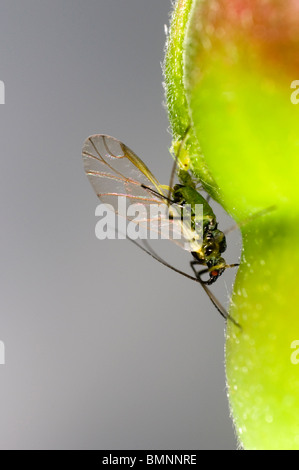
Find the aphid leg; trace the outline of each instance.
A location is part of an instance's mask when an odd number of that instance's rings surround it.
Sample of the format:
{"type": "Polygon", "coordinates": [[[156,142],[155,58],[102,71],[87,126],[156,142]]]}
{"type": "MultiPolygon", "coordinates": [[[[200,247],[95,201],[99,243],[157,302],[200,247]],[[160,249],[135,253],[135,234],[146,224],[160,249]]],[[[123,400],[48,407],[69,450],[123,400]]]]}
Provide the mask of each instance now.
{"type": "Polygon", "coordinates": [[[189,132],[191,128],[191,124],[189,124],[184,134],[183,138],[180,143],[175,159],[172,169],[170,178],[169,189],[168,199],[171,199],[171,193],[173,188],[175,175],[178,162],[181,151],[182,150],[187,138],[189,132]]]}
{"type": "Polygon", "coordinates": [[[205,284],[200,281],[198,281],[201,285],[207,294],[213,304],[217,310],[225,319],[230,321],[242,331],[243,330],[241,326],[226,310],[205,284]]]}
{"type": "MultiPolygon", "coordinates": [[[[201,277],[204,274],[208,273],[211,270],[207,269],[204,269],[200,271],[197,271],[195,267],[196,265],[200,265],[201,264],[197,261],[195,260],[190,262],[190,265],[193,271],[195,276],[205,291],[215,307],[218,311],[225,319],[230,321],[234,324],[241,330],[242,330],[242,328],[240,324],[232,317],[229,314],[219,301],[217,299],[208,288],[206,285],[207,282],[202,280],[201,277]]],[[[231,265],[227,267],[234,267],[231,265]]]]}
{"type": "Polygon", "coordinates": [[[199,283],[203,288],[216,309],[225,320],[228,320],[235,324],[241,331],[242,329],[239,323],[238,323],[232,318],[221,304],[208,288],[201,280],[196,277],[193,277],[186,273],[176,268],[165,261],[158,255],[155,252],[148,242],[149,241],[143,240],[143,242],[147,247],[142,246],[134,240],[130,238],[128,238],[131,242],[160,263],[177,273],[189,279],[199,283]]]}
{"type": "Polygon", "coordinates": [[[187,278],[196,282],[200,282],[198,279],[176,268],[165,261],[158,255],[157,255],[149,244],[146,240],[143,240],[144,244],[148,246],[148,249],[138,243],[134,240],[129,237],[126,238],[143,251],[162,264],[175,272],[182,275],[187,278]]]}
{"type": "Polygon", "coordinates": [[[242,328],[240,324],[234,320],[218,300],[212,293],[209,289],[206,284],[206,281],[203,281],[200,277],[200,276],[209,272],[209,269],[205,269],[198,272],[195,267],[195,266],[201,264],[197,261],[195,260],[190,262],[190,265],[196,277],[203,288],[207,294],[213,304],[218,311],[225,319],[230,321],[234,324],[241,330],[242,330],[242,328]]]}
{"type": "Polygon", "coordinates": [[[194,267],[202,264],[200,262],[196,260],[192,260],[191,262],[190,260],[190,265],[196,278],[200,280],[200,282],[205,283],[207,282],[201,279],[201,277],[202,275],[207,274],[210,270],[207,268],[200,271],[196,271],[198,270],[194,267]]]}
{"type": "Polygon", "coordinates": [[[202,277],[203,275],[208,273],[214,270],[222,269],[222,270],[230,268],[238,267],[239,265],[239,263],[229,264],[231,265],[224,265],[226,266],[220,265],[218,266],[216,265],[210,268],[206,268],[199,271],[196,270],[195,266],[197,265],[201,265],[200,261],[194,260],[190,262],[190,265],[195,275],[202,283],[206,284],[210,284],[210,282],[208,281],[203,280],[202,277]]]}

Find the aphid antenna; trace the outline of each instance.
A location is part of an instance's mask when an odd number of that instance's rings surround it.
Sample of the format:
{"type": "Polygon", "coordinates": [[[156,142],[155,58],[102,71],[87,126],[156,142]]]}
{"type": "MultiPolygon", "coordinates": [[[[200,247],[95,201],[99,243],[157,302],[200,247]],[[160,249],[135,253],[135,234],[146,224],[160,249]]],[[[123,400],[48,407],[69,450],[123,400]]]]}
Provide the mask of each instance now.
{"type": "Polygon", "coordinates": [[[174,204],[174,201],[170,198],[149,187],[143,184],[140,185],[140,186],[145,189],[149,191],[158,197],[164,199],[170,204],[174,204]]]}

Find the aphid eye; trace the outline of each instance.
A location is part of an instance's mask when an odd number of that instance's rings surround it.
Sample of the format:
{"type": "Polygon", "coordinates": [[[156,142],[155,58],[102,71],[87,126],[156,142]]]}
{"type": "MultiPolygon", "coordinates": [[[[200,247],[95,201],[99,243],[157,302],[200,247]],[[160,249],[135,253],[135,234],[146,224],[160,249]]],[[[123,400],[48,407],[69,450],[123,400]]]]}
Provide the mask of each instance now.
{"type": "Polygon", "coordinates": [[[218,276],[219,272],[216,270],[215,270],[210,273],[212,277],[213,276],[214,277],[218,276]]]}

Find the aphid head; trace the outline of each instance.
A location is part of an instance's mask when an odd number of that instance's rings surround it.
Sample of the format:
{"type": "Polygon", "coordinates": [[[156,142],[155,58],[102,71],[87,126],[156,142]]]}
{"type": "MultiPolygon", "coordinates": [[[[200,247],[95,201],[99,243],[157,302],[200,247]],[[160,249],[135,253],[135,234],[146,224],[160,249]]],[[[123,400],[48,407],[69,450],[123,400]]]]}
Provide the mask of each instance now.
{"type": "Polygon", "coordinates": [[[217,258],[219,259],[210,260],[207,264],[207,265],[209,269],[209,277],[210,277],[208,281],[206,281],[206,284],[210,285],[214,283],[222,274],[225,270],[226,266],[226,261],[222,258],[217,258]]]}

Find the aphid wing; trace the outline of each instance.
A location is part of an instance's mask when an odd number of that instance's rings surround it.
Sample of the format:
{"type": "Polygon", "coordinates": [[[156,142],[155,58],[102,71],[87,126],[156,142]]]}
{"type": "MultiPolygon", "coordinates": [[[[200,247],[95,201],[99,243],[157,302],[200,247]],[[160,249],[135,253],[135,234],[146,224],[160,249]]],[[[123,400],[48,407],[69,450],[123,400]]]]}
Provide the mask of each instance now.
{"type": "Polygon", "coordinates": [[[141,159],[130,149],[124,144],[115,138],[105,135],[94,135],[87,138],[84,144],[82,152],[86,174],[90,171],[101,171],[110,172],[115,175],[125,179],[134,180],[141,185],[147,186],[163,194],[162,190],[158,181],[153,175],[141,159]]]}
{"type": "Polygon", "coordinates": [[[122,149],[124,154],[130,161],[137,170],[132,169],[131,171],[133,176],[136,170],[136,179],[141,172],[143,176],[142,178],[143,180],[145,176],[145,182],[142,183],[150,187],[154,186],[155,190],[164,195],[164,192],[162,191],[162,187],[158,181],[151,172],[142,160],[131,150],[124,144],[120,143],[122,149]]]}
{"type": "Polygon", "coordinates": [[[162,202],[159,197],[142,186],[143,185],[162,194],[159,183],[139,157],[125,145],[112,137],[104,135],[94,135],[87,138],[83,146],[82,153],[85,171],[93,188],[100,199],[106,204],[111,204],[118,213],[118,196],[122,196],[129,199],[133,203],[138,203],[149,204],[162,202]]]}
{"type": "Polygon", "coordinates": [[[196,235],[189,224],[181,220],[181,208],[172,203],[168,208],[171,215],[170,221],[168,211],[160,212],[156,215],[151,209],[154,204],[166,204],[165,196],[168,192],[158,181],[139,157],[123,143],[112,137],[105,135],[92,135],[86,139],[83,146],[82,153],[85,171],[94,190],[101,201],[106,204],[112,205],[116,213],[129,219],[138,224],[146,226],[152,233],[167,234],[169,228],[169,238],[184,249],[190,251],[195,250],[193,240],[196,235]],[[140,205],[145,210],[137,219],[133,215],[128,217],[127,210],[129,203],[140,205]],[[128,203],[119,206],[119,196],[123,196],[128,203]]]}
{"type": "Polygon", "coordinates": [[[175,204],[172,204],[169,209],[171,215],[172,229],[172,237],[175,242],[185,250],[190,252],[195,251],[200,251],[202,247],[202,234],[198,231],[193,230],[191,223],[191,214],[188,210],[186,206],[184,206],[184,219],[182,219],[181,207],[175,204]]]}

